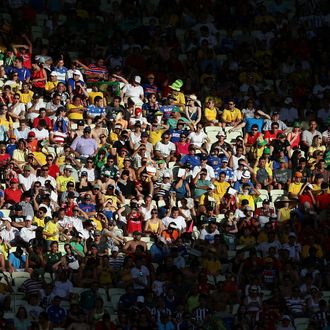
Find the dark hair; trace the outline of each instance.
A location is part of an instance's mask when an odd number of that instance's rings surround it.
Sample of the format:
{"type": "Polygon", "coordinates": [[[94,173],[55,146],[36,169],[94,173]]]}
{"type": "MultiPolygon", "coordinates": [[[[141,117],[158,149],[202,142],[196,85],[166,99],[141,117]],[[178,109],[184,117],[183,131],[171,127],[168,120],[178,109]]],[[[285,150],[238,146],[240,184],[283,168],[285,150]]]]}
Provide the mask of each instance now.
{"type": "Polygon", "coordinates": [[[103,99],[101,96],[95,96],[94,99],[94,103],[95,103],[103,99]]]}

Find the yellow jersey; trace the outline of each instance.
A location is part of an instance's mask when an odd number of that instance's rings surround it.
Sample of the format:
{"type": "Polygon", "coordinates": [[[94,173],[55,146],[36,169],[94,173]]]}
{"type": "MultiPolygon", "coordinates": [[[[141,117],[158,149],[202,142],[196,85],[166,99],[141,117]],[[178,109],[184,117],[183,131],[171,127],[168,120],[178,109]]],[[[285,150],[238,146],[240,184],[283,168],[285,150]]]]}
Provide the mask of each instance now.
{"type": "Polygon", "coordinates": [[[58,225],[57,223],[53,223],[53,221],[48,221],[45,226],[44,228],[44,232],[48,234],[50,234],[53,236],[45,236],[45,239],[51,241],[58,241],[59,239],[59,234],[58,225]]]}
{"type": "Polygon", "coordinates": [[[242,114],[240,110],[236,108],[235,107],[233,111],[226,109],[223,111],[222,118],[225,122],[229,122],[229,123],[242,121],[243,117],[242,118],[242,114]]]}

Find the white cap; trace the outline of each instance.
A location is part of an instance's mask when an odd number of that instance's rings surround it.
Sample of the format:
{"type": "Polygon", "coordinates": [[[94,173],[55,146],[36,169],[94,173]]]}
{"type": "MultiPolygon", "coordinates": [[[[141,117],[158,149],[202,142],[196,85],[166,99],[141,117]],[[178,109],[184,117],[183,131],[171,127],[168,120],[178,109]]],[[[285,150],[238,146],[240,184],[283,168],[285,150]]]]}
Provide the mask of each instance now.
{"type": "Polygon", "coordinates": [[[313,185],[309,183],[307,185],[308,188],[313,189],[313,185]]]}
{"type": "Polygon", "coordinates": [[[119,248],[117,246],[113,246],[111,250],[113,252],[119,252],[119,248]]]}
{"type": "Polygon", "coordinates": [[[65,165],[64,170],[68,169],[73,170],[73,167],[70,165],[65,165]]]}
{"type": "Polygon", "coordinates": [[[144,297],[142,296],[138,296],[137,299],[137,303],[140,302],[140,303],[144,303],[145,301],[144,297]]]}
{"type": "Polygon", "coordinates": [[[73,75],[79,75],[80,76],[81,75],[80,71],[76,69],[77,70],[73,70],[73,75]]]}
{"type": "Polygon", "coordinates": [[[215,187],[212,183],[211,185],[210,183],[209,188],[213,190],[214,188],[215,190],[215,187]]]}
{"type": "Polygon", "coordinates": [[[165,172],[163,176],[163,178],[170,178],[170,174],[166,172],[165,172]]]}
{"type": "Polygon", "coordinates": [[[27,221],[32,221],[33,219],[33,217],[29,215],[27,215],[25,219],[27,221]]]}
{"type": "Polygon", "coordinates": [[[141,83],[141,77],[139,76],[135,76],[134,79],[135,82],[139,84],[141,83]]]}
{"type": "Polygon", "coordinates": [[[58,74],[56,71],[52,71],[50,74],[50,76],[57,76],[58,74]]]}
{"type": "Polygon", "coordinates": [[[3,217],[2,219],[3,221],[7,221],[11,223],[12,222],[11,218],[7,217],[3,217]]]}

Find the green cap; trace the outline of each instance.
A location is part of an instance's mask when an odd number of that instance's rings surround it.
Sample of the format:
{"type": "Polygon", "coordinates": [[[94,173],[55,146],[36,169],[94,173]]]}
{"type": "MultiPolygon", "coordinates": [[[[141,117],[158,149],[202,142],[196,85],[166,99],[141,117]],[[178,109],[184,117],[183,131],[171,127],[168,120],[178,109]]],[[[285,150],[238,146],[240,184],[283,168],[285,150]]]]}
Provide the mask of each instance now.
{"type": "Polygon", "coordinates": [[[162,159],[155,162],[158,164],[162,164],[166,163],[166,161],[162,159]]]}
{"type": "Polygon", "coordinates": [[[267,145],[267,141],[265,140],[260,140],[262,141],[258,141],[258,146],[261,146],[259,147],[267,145]]]}
{"type": "Polygon", "coordinates": [[[293,128],[300,128],[301,126],[300,122],[296,121],[293,123],[293,128]]]}
{"type": "Polygon", "coordinates": [[[264,154],[268,154],[269,156],[270,152],[270,148],[266,147],[268,148],[265,148],[263,152],[264,154]]]}
{"type": "Polygon", "coordinates": [[[173,112],[181,112],[179,108],[178,107],[174,107],[172,111],[173,112]]]}

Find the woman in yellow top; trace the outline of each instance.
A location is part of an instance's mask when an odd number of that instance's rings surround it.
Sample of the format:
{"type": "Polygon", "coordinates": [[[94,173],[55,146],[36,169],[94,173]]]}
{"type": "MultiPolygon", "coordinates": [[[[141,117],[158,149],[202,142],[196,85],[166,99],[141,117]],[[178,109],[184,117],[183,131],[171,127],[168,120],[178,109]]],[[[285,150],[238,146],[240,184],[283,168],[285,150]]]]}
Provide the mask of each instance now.
{"type": "Polygon", "coordinates": [[[312,157],[315,151],[322,151],[324,153],[326,150],[326,146],[324,145],[322,145],[322,139],[321,135],[317,135],[313,137],[312,141],[312,145],[309,147],[308,154],[309,157],[312,157]]]}
{"type": "Polygon", "coordinates": [[[69,120],[75,121],[82,120],[83,120],[83,115],[85,110],[86,110],[82,104],[82,100],[81,100],[80,96],[74,96],[72,100],[72,103],[67,104],[68,116],[69,120]]]}
{"type": "Polygon", "coordinates": [[[209,126],[217,125],[218,123],[217,117],[218,115],[218,110],[215,106],[214,100],[213,98],[209,98],[206,104],[206,106],[204,110],[204,116],[206,120],[206,125],[209,126]]]}
{"type": "Polygon", "coordinates": [[[291,216],[291,212],[293,208],[297,201],[291,200],[286,196],[283,196],[280,200],[275,202],[275,207],[278,211],[278,222],[281,224],[290,220],[291,216]]]}
{"type": "Polygon", "coordinates": [[[153,235],[160,235],[165,228],[162,222],[158,217],[158,213],[157,209],[152,209],[151,212],[151,218],[147,221],[146,222],[144,227],[144,231],[148,236],[153,235]]]}
{"type": "Polygon", "coordinates": [[[8,107],[5,105],[4,104],[1,108],[0,113],[0,126],[2,125],[8,130],[7,135],[8,133],[8,138],[10,136],[12,132],[8,132],[12,130],[13,126],[13,122],[11,117],[9,116],[8,111],[8,107]]]}

